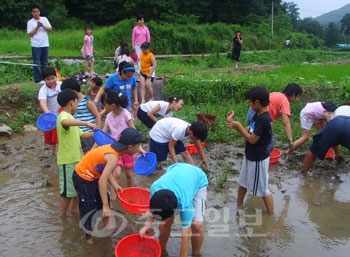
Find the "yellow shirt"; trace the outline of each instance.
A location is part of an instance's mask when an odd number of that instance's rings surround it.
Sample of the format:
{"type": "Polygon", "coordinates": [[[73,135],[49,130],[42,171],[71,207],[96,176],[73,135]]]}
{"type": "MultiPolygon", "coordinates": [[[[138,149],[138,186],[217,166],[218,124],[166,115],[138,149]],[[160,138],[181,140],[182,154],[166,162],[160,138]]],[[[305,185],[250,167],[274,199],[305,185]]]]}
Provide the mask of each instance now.
{"type": "Polygon", "coordinates": [[[147,52],[149,53],[145,54],[142,52],[141,51],[140,59],[141,69],[141,73],[145,75],[150,76],[150,68],[152,65],[151,58],[154,54],[151,52],[147,52]]]}

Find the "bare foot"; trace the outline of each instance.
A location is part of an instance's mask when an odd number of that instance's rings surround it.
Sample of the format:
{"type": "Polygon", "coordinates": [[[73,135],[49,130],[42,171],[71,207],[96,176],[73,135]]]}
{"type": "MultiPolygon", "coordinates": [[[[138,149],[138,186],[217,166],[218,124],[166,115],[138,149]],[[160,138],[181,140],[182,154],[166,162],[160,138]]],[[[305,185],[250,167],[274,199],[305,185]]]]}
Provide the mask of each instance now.
{"type": "Polygon", "coordinates": [[[103,217],[102,220],[105,227],[104,228],[104,229],[109,230],[113,230],[114,228],[114,227],[110,221],[110,218],[108,217],[103,217]]]}
{"type": "Polygon", "coordinates": [[[93,236],[87,233],[85,233],[85,237],[86,243],[87,244],[89,245],[94,244],[92,237],[93,236]]]}

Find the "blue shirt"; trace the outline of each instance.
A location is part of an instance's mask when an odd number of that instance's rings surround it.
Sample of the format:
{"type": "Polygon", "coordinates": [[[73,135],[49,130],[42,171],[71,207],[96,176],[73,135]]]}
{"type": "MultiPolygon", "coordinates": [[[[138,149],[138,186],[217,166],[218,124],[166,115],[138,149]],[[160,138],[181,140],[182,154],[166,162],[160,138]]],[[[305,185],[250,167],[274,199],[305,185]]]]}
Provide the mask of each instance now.
{"type": "Polygon", "coordinates": [[[132,89],[137,87],[136,79],[133,75],[130,79],[126,80],[121,80],[119,76],[119,73],[115,73],[110,77],[108,78],[104,85],[108,89],[114,90],[127,96],[128,98],[128,104],[127,109],[130,109],[131,107],[132,93],[132,89]]]}
{"type": "Polygon", "coordinates": [[[177,211],[179,212],[182,226],[185,228],[190,226],[194,215],[193,200],[198,190],[207,186],[208,184],[208,180],[206,174],[199,168],[190,164],[184,163],[175,163],[169,167],[164,175],[163,175],[153,183],[150,189],[151,196],[158,191],[163,189],[167,189],[173,192],[177,198],[178,204],[177,211]]]}

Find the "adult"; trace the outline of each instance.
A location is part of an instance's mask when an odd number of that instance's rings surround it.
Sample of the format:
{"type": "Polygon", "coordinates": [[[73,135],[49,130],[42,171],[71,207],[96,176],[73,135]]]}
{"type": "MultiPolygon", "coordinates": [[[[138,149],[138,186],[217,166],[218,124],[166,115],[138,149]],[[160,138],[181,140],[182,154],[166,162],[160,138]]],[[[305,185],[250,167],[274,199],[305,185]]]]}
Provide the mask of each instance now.
{"type": "Polygon", "coordinates": [[[207,127],[204,123],[198,122],[189,123],[183,120],[177,118],[169,117],[160,120],[155,124],[149,133],[150,137],[150,151],[155,153],[157,159],[158,165],[166,159],[169,152],[174,163],[178,162],[176,155],[178,154],[182,155],[184,162],[194,165],[194,161],[192,157],[185,146],[183,140],[190,138],[197,149],[199,155],[202,160],[202,167],[204,170],[208,170],[206,157],[200,143],[202,141],[207,137],[207,127]]]}
{"type": "Polygon", "coordinates": [[[169,98],[168,96],[168,101],[149,101],[145,103],[140,105],[140,107],[137,112],[137,116],[148,128],[152,128],[157,121],[158,123],[158,116],[164,118],[168,117],[172,117],[172,111],[176,112],[182,109],[184,104],[183,98],[180,96],[170,96],[169,98]]]}
{"type": "Polygon", "coordinates": [[[163,175],[153,183],[150,189],[151,196],[150,203],[150,210],[144,227],[138,232],[142,238],[151,228],[154,219],[162,221],[159,224],[159,241],[162,251],[165,255],[167,242],[169,238],[175,214],[179,213],[181,222],[181,232],[182,236],[179,257],[187,256],[191,242],[192,246],[192,256],[199,256],[201,247],[204,239],[204,221],[203,214],[205,210],[205,205],[207,194],[207,190],[208,180],[205,173],[200,169],[192,165],[184,163],[177,163],[170,166],[164,175],[163,175]]]}
{"type": "Polygon", "coordinates": [[[307,172],[311,167],[317,158],[323,160],[329,148],[333,147],[335,155],[335,161],[340,163],[343,159],[343,157],[339,150],[338,145],[342,145],[350,150],[350,107],[348,103],[345,105],[343,105],[337,108],[334,113],[334,118],[328,122],[324,128],[313,136],[313,141],[309,149],[304,158],[302,168],[302,172],[305,176],[307,172]]]}
{"type": "Polygon", "coordinates": [[[241,53],[243,41],[243,37],[241,35],[241,31],[236,31],[235,34],[236,35],[232,38],[230,47],[230,51],[232,51],[232,58],[236,63],[235,68],[239,68],[238,67],[240,60],[241,53]]]}
{"type": "MultiPolygon", "coordinates": [[[[283,124],[288,140],[290,149],[293,145],[293,141],[291,125],[290,118],[291,117],[290,104],[294,102],[301,97],[302,92],[302,88],[298,84],[294,83],[289,83],[286,87],[282,92],[271,92],[269,95],[270,104],[267,106],[271,119],[272,123],[277,119],[281,117],[283,124]]],[[[247,125],[249,125],[255,113],[252,109],[249,109],[247,116],[247,125]]],[[[273,141],[271,141],[270,150],[272,150],[273,146],[273,141]]]]}
{"type": "Polygon", "coordinates": [[[140,61],[141,49],[141,45],[145,42],[151,42],[151,38],[149,29],[148,28],[144,23],[144,17],[143,15],[139,15],[137,18],[137,25],[133,28],[132,35],[132,50],[136,50],[135,51],[138,57],[139,62],[138,63],[138,67],[140,71],[140,61]]]}
{"type": "Polygon", "coordinates": [[[291,44],[291,42],[289,38],[287,38],[286,41],[286,46],[287,50],[290,50],[291,44]]]}
{"type": "Polygon", "coordinates": [[[121,93],[127,96],[129,102],[127,107],[130,111],[132,108],[135,112],[139,107],[137,88],[136,80],[134,75],[135,71],[135,67],[131,64],[124,61],[119,64],[118,72],[113,74],[112,76],[108,78],[104,85],[100,88],[94,100],[94,104],[98,105],[101,95],[107,90],[115,90],[119,93],[121,93]],[[134,101],[131,108],[132,99],[134,101]]]}
{"type": "Polygon", "coordinates": [[[32,57],[34,65],[33,66],[34,79],[35,83],[40,83],[43,79],[41,69],[48,65],[48,58],[49,46],[48,31],[52,31],[51,25],[48,19],[45,17],[40,16],[40,11],[38,5],[31,6],[31,14],[34,17],[27,22],[27,33],[30,37],[32,52],[32,57]]]}

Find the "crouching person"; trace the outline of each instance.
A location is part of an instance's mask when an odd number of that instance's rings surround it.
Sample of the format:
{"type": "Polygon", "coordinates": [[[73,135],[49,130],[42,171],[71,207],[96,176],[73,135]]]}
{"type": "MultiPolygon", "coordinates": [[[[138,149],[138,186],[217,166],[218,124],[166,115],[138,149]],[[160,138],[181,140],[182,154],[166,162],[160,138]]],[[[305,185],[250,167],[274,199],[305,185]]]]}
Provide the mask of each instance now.
{"type": "Polygon", "coordinates": [[[204,215],[208,181],[205,173],[199,168],[190,164],[184,163],[177,163],[170,166],[164,175],[163,175],[153,183],[150,189],[151,196],[150,203],[150,210],[144,227],[140,229],[139,233],[142,238],[152,227],[153,219],[161,221],[159,225],[159,241],[163,252],[166,252],[166,245],[170,235],[172,225],[174,221],[174,215],[179,213],[180,217],[182,230],[181,231],[182,235],[181,246],[179,257],[187,257],[190,245],[192,243],[192,256],[199,256],[201,247],[204,239],[204,215]]]}
{"type": "Polygon", "coordinates": [[[106,229],[112,229],[109,220],[111,213],[107,191],[107,182],[109,182],[116,192],[121,189],[112,173],[118,162],[119,156],[125,153],[132,155],[139,151],[141,144],[142,138],[139,132],[133,128],[127,128],[122,131],[119,141],[112,144],[101,146],[89,151],[76,166],[73,176],[74,185],[78,195],[79,201],[80,225],[85,234],[86,244],[93,244],[92,234],[95,224],[94,217],[97,211],[102,210],[102,219],[106,229]]]}

